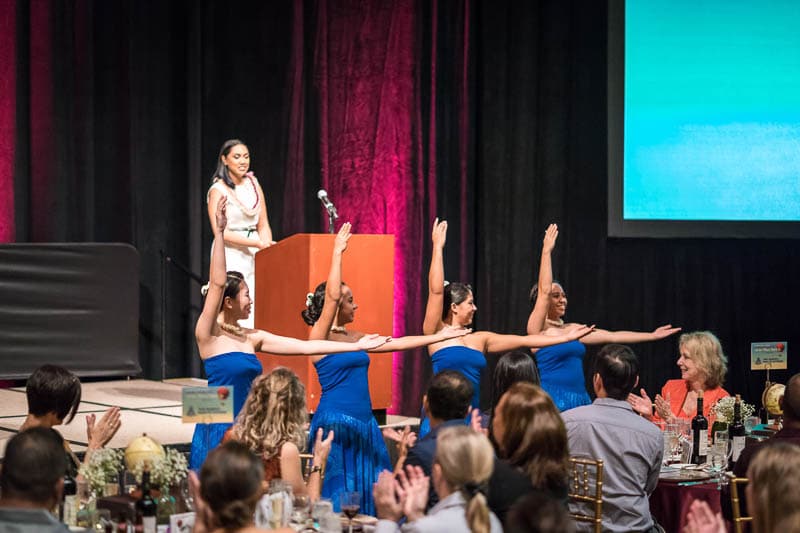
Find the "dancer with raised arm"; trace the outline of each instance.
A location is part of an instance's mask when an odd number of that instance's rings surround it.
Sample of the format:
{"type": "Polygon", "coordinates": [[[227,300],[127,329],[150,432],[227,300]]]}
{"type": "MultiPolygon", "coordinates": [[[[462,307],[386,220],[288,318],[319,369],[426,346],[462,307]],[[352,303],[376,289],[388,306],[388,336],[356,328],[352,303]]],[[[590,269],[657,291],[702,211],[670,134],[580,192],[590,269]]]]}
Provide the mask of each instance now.
{"type": "MultiPolygon", "coordinates": [[[[586,352],[585,345],[616,343],[627,344],[653,341],[665,338],[681,330],[668,324],[657,328],[653,332],[595,330],[580,339],[566,343],[534,350],[541,381],[541,386],[551,397],[561,412],[566,410],[591,403],[585,384],[583,368],[583,358],[586,352]]],[[[553,280],[551,254],[558,236],[558,227],[552,223],[546,230],[543,243],[538,283],[531,292],[531,300],[535,304],[528,320],[527,329],[528,334],[560,335],[574,327],[574,323],[566,323],[563,319],[566,312],[567,297],[561,284],[553,280]]]]}
{"type": "MultiPolygon", "coordinates": [[[[322,491],[324,497],[332,498],[335,508],[339,509],[339,496],[346,492],[361,492],[361,512],[374,515],[372,488],[382,470],[392,468],[382,434],[373,415],[368,383],[368,370],[370,359],[365,349],[358,346],[364,334],[346,327],[353,320],[357,309],[352,290],[341,281],[342,257],[351,236],[349,223],[345,223],[336,236],[328,279],[307,296],[307,308],[302,313],[304,321],[312,327],[310,339],[330,339],[351,344],[353,351],[336,355],[313,356],[322,391],[320,402],[312,420],[310,435],[315,435],[320,427],[335,433],[327,464],[327,470],[322,491]]],[[[403,351],[454,338],[469,333],[466,329],[448,328],[427,336],[410,336],[392,339],[371,352],[403,351]]]]}
{"type": "MultiPolygon", "coordinates": [[[[345,352],[353,349],[353,345],[323,340],[308,341],[275,335],[262,330],[244,328],[238,325],[238,320],[249,317],[251,305],[247,283],[238,272],[226,272],[225,255],[222,236],[227,224],[226,213],[227,197],[222,197],[217,204],[215,219],[215,239],[213,244],[209,278],[209,286],[203,309],[196,325],[195,334],[199,352],[208,378],[209,386],[233,386],[234,417],[238,414],[248,394],[252,381],[262,370],[261,364],[254,354],[259,351],[284,355],[304,355],[345,352]]],[[[218,445],[231,424],[197,424],[192,442],[190,464],[191,469],[198,469],[210,449],[218,445]]],[[[388,338],[375,335],[366,335],[358,339],[356,348],[364,350],[377,348],[386,342],[388,338]]]]}
{"type": "MultiPolygon", "coordinates": [[[[429,352],[432,358],[434,375],[443,370],[455,370],[461,372],[474,385],[472,408],[479,408],[480,377],[486,365],[485,354],[509,351],[520,348],[539,348],[576,340],[590,333],[594,328],[583,325],[574,324],[555,335],[530,334],[525,336],[499,334],[487,331],[474,332],[463,337],[429,345],[429,352]]],[[[447,222],[437,218],[434,223],[432,234],[433,247],[429,276],[429,291],[423,328],[425,335],[440,331],[447,326],[467,328],[472,322],[476,308],[471,286],[457,282],[446,284],[444,277],[443,251],[446,240],[447,222]]],[[[427,432],[425,427],[428,420],[424,419],[420,429],[420,436],[427,432]]]]}

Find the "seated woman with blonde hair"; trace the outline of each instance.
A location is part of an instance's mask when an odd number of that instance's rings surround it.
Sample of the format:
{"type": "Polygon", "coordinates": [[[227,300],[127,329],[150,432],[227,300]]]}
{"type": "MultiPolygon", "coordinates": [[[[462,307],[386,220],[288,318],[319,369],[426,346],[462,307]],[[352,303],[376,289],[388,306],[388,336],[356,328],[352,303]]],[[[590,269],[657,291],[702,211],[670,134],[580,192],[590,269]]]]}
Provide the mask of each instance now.
{"type": "Polygon", "coordinates": [[[262,460],[264,468],[264,480],[281,479],[290,485],[294,495],[308,495],[311,501],[319,499],[325,467],[333,438],[333,431],[329,431],[324,440],[322,427],[317,431],[316,440],[308,481],[304,483],[300,454],[305,447],[308,418],[304,385],[295,373],[285,367],[279,367],[254,379],[250,392],[240,413],[225,440],[236,440],[243,443],[262,460]]]}
{"type": "Polygon", "coordinates": [[[387,471],[382,472],[374,488],[374,497],[379,520],[375,533],[387,533],[397,531],[409,532],[498,533],[503,531],[500,520],[489,510],[485,494],[487,482],[493,470],[493,448],[484,434],[472,431],[467,425],[444,428],[437,436],[436,454],[431,472],[432,483],[440,501],[425,515],[430,482],[419,467],[408,466],[408,475],[401,474],[399,482],[387,471]],[[405,514],[407,521],[401,528],[397,523],[405,514]]]}
{"type": "Polygon", "coordinates": [[[631,394],[627,400],[638,413],[658,424],[674,422],[679,419],[690,420],[695,416],[697,409],[697,397],[703,393],[703,414],[709,421],[709,428],[713,426],[714,419],[711,407],[720,399],[731,395],[722,387],[727,371],[727,359],[717,337],[709,331],[698,331],[682,334],[679,339],[679,357],[676,363],[681,372],[681,379],[667,380],[660,395],[656,395],[655,402],[650,399],[645,390],[641,389],[641,396],[631,394]]]}

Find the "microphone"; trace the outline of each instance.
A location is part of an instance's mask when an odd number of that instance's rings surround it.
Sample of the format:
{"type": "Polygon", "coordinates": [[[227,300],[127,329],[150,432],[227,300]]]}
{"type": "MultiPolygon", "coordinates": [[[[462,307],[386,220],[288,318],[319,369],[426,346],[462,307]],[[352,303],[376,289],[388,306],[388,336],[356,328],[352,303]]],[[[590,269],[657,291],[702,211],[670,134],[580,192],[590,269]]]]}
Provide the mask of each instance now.
{"type": "Polygon", "coordinates": [[[317,194],[318,199],[320,200],[323,206],[334,219],[338,219],[339,217],[336,209],[334,205],[328,197],[327,193],[324,189],[320,189],[317,194]]]}

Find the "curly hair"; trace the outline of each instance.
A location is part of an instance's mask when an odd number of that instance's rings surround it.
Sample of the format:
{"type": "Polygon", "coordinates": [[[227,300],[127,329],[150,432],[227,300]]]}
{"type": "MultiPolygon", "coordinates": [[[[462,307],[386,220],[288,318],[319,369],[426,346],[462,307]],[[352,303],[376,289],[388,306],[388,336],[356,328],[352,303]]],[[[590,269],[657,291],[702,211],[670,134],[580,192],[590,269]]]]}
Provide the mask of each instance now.
{"type": "Polygon", "coordinates": [[[697,365],[706,377],[705,387],[710,390],[722,385],[725,379],[727,371],[727,358],[724,353],[718,338],[711,331],[698,331],[682,334],[679,339],[679,346],[687,349],[691,358],[697,365]]]}
{"type": "Polygon", "coordinates": [[[284,367],[278,367],[269,373],[261,375],[254,380],[247,398],[237,418],[232,431],[232,437],[248,446],[250,450],[266,459],[279,455],[281,447],[286,442],[294,443],[302,452],[306,443],[305,428],[308,418],[305,396],[305,387],[296,374],[284,367]]]}
{"type": "Polygon", "coordinates": [[[511,464],[522,469],[529,477],[533,486],[538,489],[558,492],[567,487],[569,463],[568,442],[566,428],[558,410],[549,395],[539,387],[530,383],[519,382],[512,385],[503,396],[498,411],[504,422],[505,430],[498,444],[502,453],[511,464]]]}

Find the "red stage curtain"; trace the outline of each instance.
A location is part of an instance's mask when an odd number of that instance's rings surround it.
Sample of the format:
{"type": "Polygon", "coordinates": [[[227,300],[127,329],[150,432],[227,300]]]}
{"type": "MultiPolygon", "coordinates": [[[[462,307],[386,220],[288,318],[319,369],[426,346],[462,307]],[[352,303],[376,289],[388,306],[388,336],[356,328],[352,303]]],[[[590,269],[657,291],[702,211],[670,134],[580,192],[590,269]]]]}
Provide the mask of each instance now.
{"type": "Polygon", "coordinates": [[[16,0],[1,0],[0,5],[0,243],[15,242],[14,176],[15,130],[16,104],[16,0]]]}

